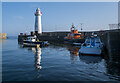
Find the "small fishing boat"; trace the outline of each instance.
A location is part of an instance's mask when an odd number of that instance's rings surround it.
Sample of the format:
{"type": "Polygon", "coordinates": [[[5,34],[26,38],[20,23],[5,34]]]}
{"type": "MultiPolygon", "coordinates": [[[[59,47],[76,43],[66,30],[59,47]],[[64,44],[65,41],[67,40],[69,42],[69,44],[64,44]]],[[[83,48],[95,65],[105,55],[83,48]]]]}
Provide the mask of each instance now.
{"type": "Polygon", "coordinates": [[[72,23],[71,32],[69,33],[68,34],[66,37],[64,37],[65,44],[66,43],[74,44],[73,43],[76,45],[77,44],[78,46],[78,42],[80,45],[80,43],[84,43],[84,35],[81,34],[83,33],[78,33],[78,31],[72,23]]]}
{"type": "Polygon", "coordinates": [[[101,55],[103,47],[103,45],[100,39],[100,38],[95,35],[96,36],[91,36],[90,38],[86,38],[85,42],[82,44],[80,49],[79,52],[80,55],[101,55]]]}
{"type": "Polygon", "coordinates": [[[38,40],[36,36],[29,36],[31,37],[26,37],[28,38],[23,41],[23,46],[29,46],[34,47],[47,46],[49,45],[48,41],[39,41],[39,38],[38,40]]]}

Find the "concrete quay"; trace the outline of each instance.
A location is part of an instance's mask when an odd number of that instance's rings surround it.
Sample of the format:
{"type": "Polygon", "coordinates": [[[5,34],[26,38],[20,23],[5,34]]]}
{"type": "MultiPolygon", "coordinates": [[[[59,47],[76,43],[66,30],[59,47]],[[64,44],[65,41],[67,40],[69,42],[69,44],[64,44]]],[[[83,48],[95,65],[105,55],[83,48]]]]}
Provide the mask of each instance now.
{"type": "Polygon", "coordinates": [[[110,56],[115,55],[117,56],[115,57],[120,57],[120,29],[118,30],[110,30],[105,32],[104,35],[101,36],[101,39],[102,41],[105,45],[107,49],[110,56]]]}

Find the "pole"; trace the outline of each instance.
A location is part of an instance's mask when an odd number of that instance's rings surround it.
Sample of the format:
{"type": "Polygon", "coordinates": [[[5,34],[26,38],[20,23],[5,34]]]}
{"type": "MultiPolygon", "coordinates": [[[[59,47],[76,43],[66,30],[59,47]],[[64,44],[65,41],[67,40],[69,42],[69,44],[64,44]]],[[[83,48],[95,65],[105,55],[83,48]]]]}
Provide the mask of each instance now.
{"type": "Polygon", "coordinates": [[[83,30],[82,27],[83,23],[79,23],[81,24],[81,32],[83,30]]]}

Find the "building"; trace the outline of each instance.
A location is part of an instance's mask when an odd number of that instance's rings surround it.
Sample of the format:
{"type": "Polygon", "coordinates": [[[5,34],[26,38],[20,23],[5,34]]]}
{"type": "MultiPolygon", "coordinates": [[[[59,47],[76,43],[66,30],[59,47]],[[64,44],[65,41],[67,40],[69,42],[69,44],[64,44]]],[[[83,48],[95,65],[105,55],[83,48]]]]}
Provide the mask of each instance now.
{"type": "Polygon", "coordinates": [[[42,13],[41,13],[39,8],[37,8],[35,14],[35,33],[40,34],[42,34],[42,32],[41,19],[42,13]]]}
{"type": "Polygon", "coordinates": [[[7,34],[5,33],[0,33],[0,39],[6,39],[7,38],[7,34]]]}

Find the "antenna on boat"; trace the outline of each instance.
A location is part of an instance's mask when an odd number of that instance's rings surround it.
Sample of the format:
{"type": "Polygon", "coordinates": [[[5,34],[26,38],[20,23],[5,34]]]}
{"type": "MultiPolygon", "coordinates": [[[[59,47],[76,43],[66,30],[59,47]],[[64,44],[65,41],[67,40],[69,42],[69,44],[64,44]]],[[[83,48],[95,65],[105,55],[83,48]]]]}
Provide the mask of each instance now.
{"type": "Polygon", "coordinates": [[[72,23],[72,27],[74,27],[74,23],[72,23]]]}
{"type": "Polygon", "coordinates": [[[79,23],[81,24],[81,32],[83,30],[82,27],[83,23],[79,23]]]}
{"type": "Polygon", "coordinates": [[[75,29],[75,27],[73,23],[72,24],[71,30],[75,29]]]}
{"type": "Polygon", "coordinates": [[[77,26],[77,29],[79,29],[79,26],[77,26]]]}

